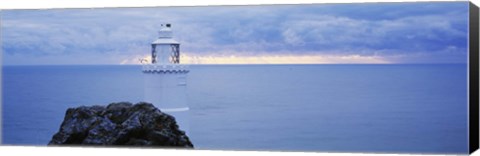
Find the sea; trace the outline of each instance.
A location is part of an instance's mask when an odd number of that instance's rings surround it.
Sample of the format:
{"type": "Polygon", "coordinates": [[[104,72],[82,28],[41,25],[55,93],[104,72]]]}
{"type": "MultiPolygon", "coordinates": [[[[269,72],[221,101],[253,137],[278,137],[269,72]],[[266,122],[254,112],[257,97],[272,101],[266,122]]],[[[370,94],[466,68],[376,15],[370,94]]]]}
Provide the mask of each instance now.
{"type": "MultiPolygon", "coordinates": [[[[196,149],[221,150],[290,151],[388,153],[427,153],[464,154],[468,152],[467,95],[467,64],[358,64],[336,65],[321,64],[323,65],[191,65],[187,80],[187,91],[191,117],[189,136],[196,149]]],[[[23,145],[46,146],[54,134],[58,131],[67,109],[84,105],[106,105],[113,102],[127,101],[134,103],[143,101],[143,76],[139,65],[44,65],[42,66],[2,66],[2,144],[11,145],[23,145]]]]}

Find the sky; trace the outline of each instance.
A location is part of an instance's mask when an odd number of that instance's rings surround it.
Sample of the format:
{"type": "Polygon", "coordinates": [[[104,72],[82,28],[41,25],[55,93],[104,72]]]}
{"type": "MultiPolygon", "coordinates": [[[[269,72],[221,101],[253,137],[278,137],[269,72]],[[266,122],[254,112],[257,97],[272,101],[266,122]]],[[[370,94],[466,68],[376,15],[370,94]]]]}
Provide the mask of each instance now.
{"type": "Polygon", "coordinates": [[[364,63],[370,64],[381,63],[393,64],[416,63],[467,63],[468,21],[468,2],[413,2],[408,3],[363,3],[341,4],[288,5],[232,6],[121,8],[70,9],[18,10],[0,10],[0,31],[3,65],[51,65],[74,64],[140,64],[139,59],[146,58],[150,55],[150,43],[156,39],[161,24],[171,23],[175,39],[181,43],[181,63],[192,64],[337,64],[364,63]]]}

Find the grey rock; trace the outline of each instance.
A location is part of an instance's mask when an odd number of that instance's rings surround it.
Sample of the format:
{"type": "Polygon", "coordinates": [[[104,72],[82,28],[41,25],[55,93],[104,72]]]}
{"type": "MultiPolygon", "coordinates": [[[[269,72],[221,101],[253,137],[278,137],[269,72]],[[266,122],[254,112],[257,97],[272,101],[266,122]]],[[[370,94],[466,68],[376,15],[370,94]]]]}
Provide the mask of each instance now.
{"type": "Polygon", "coordinates": [[[127,102],[120,102],[118,103],[112,103],[105,107],[101,106],[93,106],[89,107],[83,106],[75,108],[71,108],[67,109],[64,120],[61,125],[59,131],[52,138],[48,145],[103,145],[108,146],[113,145],[150,146],[193,148],[193,145],[184,131],[180,130],[176,122],[174,117],[162,112],[149,103],[142,102],[135,104],[127,102]]]}

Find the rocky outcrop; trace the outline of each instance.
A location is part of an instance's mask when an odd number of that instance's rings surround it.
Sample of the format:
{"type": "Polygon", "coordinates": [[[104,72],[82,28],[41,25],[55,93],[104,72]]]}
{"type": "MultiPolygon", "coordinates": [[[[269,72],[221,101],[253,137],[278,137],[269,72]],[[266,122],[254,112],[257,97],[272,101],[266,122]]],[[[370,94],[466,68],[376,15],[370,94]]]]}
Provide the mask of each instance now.
{"type": "Polygon", "coordinates": [[[180,130],[173,117],[162,112],[149,103],[141,103],[133,104],[126,102],[119,103],[112,103],[107,106],[93,106],[89,107],[83,106],[76,108],[69,108],[66,112],[65,118],[61,125],[59,132],[55,134],[49,144],[50,145],[72,144],[77,145],[120,145],[143,146],[181,147],[186,148],[194,148],[185,132],[180,130]]]}

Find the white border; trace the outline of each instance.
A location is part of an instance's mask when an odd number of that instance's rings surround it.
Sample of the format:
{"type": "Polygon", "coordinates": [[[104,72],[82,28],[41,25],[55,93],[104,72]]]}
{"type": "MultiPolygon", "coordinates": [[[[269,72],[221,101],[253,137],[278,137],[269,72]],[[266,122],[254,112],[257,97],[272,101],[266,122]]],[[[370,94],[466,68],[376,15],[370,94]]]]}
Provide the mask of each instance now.
{"type": "MultiPolygon", "coordinates": [[[[128,0],[46,0],[0,0],[0,9],[40,9],[63,8],[91,8],[114,7],[140,7],[163,6],[196,6],[219,5],[247,5],[270,4],[300,4],[323,3],[350,3],[379,2],[423,2],[432,0],[254,0],[233,1],[211,0],[192,1],[182,0],[169,1],[153,0],[136,0],[134,1],[128,0]]],[[[293,155],[297,156],[324,155],[352,155],[352,153],[322,153],[300,152],[269,152],[247,151],[220,151],[198,150],[173,150],[145,149],[131,148],[127,149],[123,148],[102,148],[68,147],[48,147],[16,146],[0,146],[0,155],[14,155],[18,156],[27,155],[49,155],[53,156],[78,155],[129,155],[164,155],[168,156],[179,155],[228,155],[250,155],[254,156],[275,155],[282,156],[293,155]]],[[[411,155],[409,154],[366,154],[356,153],[353,155],[411,155]]],[[[473,3],[480,7],[480,0],[472,0],[473,3]]],[[[478,151],[472,155],[480,156],[480,152],[478,151]]],[[[453,1],[451,0],[434,0],[432,1],[453,1]]],[[[1,89],[0,87],[0,104],[1,102],[1,89]]],[[[454,1],[464,1],[466,0],[452,0],[454,1]]],[[[0,117],[0,126],[1,124],[1,115],[0,117]]],[[[0,114],[1,112],[1,104],[0,106],[0,114]]],[[[0,58],[0,63],[3,61],[0,58]]],[[[0,137],[1,142],[1,134],[0,137]]]]}
{"type": "MultiPolygon", "coordinates": [[[[350,3],[379,2],[416,2],[447,1],[467,1],[465,0],[251,0],[233,1],[211,0],[204,0],[196,1],[182,0],[168,1],[162,0],[137,0],[133,1],[129,0],[67,0],[69,1],[61,0],[0,0],[0,9],[39,9],[62,8],[88,8],[111,7],[141,7],[164,6],[191,6],[224,5],[247,5],[270,4],[300,4],[323,3],[350,3]]],[[[474,2],[480,0],[472,0],[474,2]]]]}
{"type": "MultiPolygon", "coordinates": [[[[410,154],[376,154],[354,153],[356,154],[348,153],[330,153],[322,152],[324,153],[306,152],[282,152],[260,151],[230,151],[208,150],[185,150],[167,149],[137,148],[104,148],[82,147],[50,147],[16,146],[0,146],[0,154],[13,155],[18,156],[29,155],[68,156],[82,156],[89,155],[87,156],[99,155],[103,156],[107,155],[136,156],[148,156],[152,155],[159,156],[157,155],[167,156],[200,155],[207,155],[222,156],[226,155],[241,156],[273,156],[271,155],[280,156],[317,156],[321,155],[336,156],[348,156],[352,155],[363,156],[371,155],[388,156],[400,156],[404,155],[409,156],[414,156],[410,154]]],[[[434,155],[422,154],[421,156],[436,156],[434,155]]]]}

